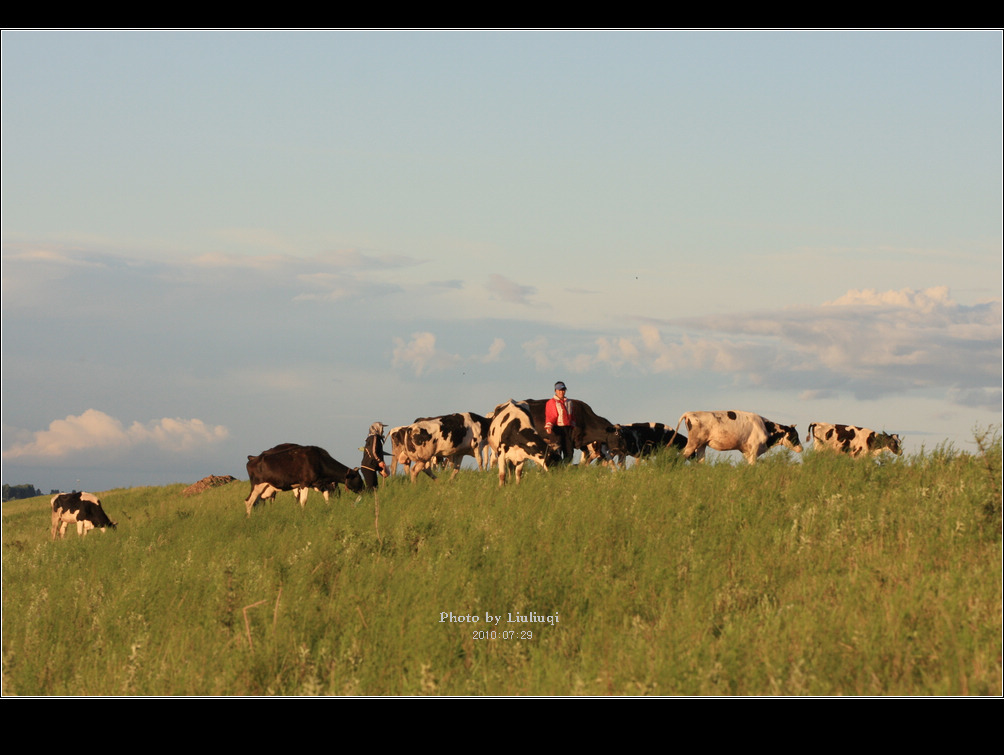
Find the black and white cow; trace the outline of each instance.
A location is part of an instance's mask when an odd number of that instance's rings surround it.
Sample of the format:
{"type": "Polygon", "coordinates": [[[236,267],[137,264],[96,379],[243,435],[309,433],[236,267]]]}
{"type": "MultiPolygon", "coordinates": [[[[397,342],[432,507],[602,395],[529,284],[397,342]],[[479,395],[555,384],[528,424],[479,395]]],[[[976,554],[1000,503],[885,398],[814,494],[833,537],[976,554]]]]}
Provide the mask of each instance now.
{"type": "Polygon", "coordinates": [[[668,447],[676,448],[682,452],[686,447],[688,441],[687,437],[673,430],[662,423],[650,422],[648,423],[634,423],[627,425],[616,425],[622,437],[623,452],[615,454],[618,461],[623,465],[626,456],[631,456],[637,459],[641,459],[668,447]]]}
{"type": "MultiPolygon", "coordinates": [[[[450,438],[456,451],[450,453],[451,443],[445,441],[442,445],[446,452],[434,454],[432,458],[423,461],[423,467],[420,471],[435,479],[432,468],[439,463],[445,463],[457,468],[464,456],[473,456],[480,471],[487,465],[488,449],[487,437],[490,420],[472,412],[461,412],[434,417],[420,417],[415,419],[413,425],[424,422],[439,422],[441,432],[450,438]]],[[[388,433],[391,443],[391,475],[396,473],[398,464],[411,468],[412,456],[407,447],[410,425],[391,428],[388,433]]]]}
{"type": "Polygon", "coordinates": [[[103,533],[107,527],[115,528],[118,524],[110,520],[101,505],[100,501],[95,495],[84,492],[56,494],[51,500],[51,538],[56,540],[57,528],[60,539],[65,536],[66,529],[69,524],[76,524],[77,536],[85,536],[91,529],[100,529],[103,533]]]}
{"type": "Polygon", "coordinates": [[[479,469],[483,468],[481,451],[485,440],[485,426],[488,421],[479,415],[467,412],[457,413],[417,421],[404,429],[400,461],[411,466],[410,475],[413,483],[421,471],[436,480],[431,468],[438,459],[452,467],[451,479],[457,475],[463,456],[473,456],[477,462],[479,469]]]}
{"type": "Polygon", "coordinates": [[[896,455],[902,455],[901,438],[896,434],[878,433],[868,428],[836,424],[814,422],[809,425],[806,441],[814,440],[816,449],[826,449],[850,454],[854,458],[868,454],[876,456],[887,450],[896,455]]]}
{"type": "Polygon", "coordinates": [[[499,472],[499,485],[503,486],[506,481],[509,465],[513,464],[516,484],[520,482],[524,463],[530,459],[547,472],[547,459],[548,445],[534,428],[534,420],[529,407],[525,402],[518,402],[510,399],[507,403],[498,405],[491,414],[488,436],[489,445],[497,460],[499,472]]]}
{"type": "MultiPolygon", "coordinates": [[[[598,458],[604,458],[604,454],[617,454],[623,447],[623,438],[615,425],[594,412],[589,405],[580,400],[570,399],[572,406],[572,416],[575,423],[571,435],[573,448],[579,450],[583,453],[580,463],[587,464],[598,458]]],[[[527,405],[532,416],[534,428],[541,437],[547,440],[550,449],[549,462],[555,462],[560,452],[556,444],[550,441],[551,436],[545,430],[545,416],[547,400],[528,399],[523,402],[527,405]]]]}
{"type": "Polygon", "coordinates": [[[267,450],[256,456],[248,456],[247,468],[251,489],[245,503],[248,517],[258,499],[274,498],[277,492],[293,490],[303,508],[310,488],[322,492],[327,500],[330,491],[338,492],[338,483],[344,484],[347,489],[353,492],[360,492],[363,488],[363,480],[357,468],[351,469],[332,458],[328,452],[319,447],[286,443],[267,450]]]}
{"type": "Polygon", "coordinates": [[[684,413],[678,422],[676,429],[685,421],[690,436],[683,452],[685,458],[703,461],[707,446],[719,451],[739,450],[750,464],[772,447],[779,444],[786,446],[797,452],[803,451],[794,425],[786,426],[772,422],[759,415],[742,411],[700,411],[684,413]]]}

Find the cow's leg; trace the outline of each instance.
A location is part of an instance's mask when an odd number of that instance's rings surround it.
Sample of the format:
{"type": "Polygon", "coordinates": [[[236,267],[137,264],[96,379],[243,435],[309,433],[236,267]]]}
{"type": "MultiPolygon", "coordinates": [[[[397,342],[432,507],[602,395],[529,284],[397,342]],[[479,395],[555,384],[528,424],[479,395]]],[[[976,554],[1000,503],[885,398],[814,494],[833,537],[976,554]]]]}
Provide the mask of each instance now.
{"type": "Polygon", "coordinates": [[[522,474],[522,470],[526,460],[521,460],[515,464],[515,480],[516,484],[520,484],[522,474]]]}
{"type": "Polygon", "coordinates": [[[294,494],[300,505],[301,509],[305,508],[305,504],[308,496],[309,491],[309,487],[304,486],[299,488],[294,488],[294,494]]]}
{"type": "Polygon", "coordinates": [[[273,497],[277,491],[268,483],[260,483],[252,487],[252,488],[245,502],[247,516],[249,516],[253,507],[260,498],[266,497],[266,493],[271,489],[273,497]]]}
{"type": "Polygon", "coordinates": [[[431,467],[434,462],[432,460],[428,461],[414,461],[413,459],[411,466],[411,479],[412,483],[416,482],[419,473],[423,472],[433,480],[437,479],[436,475],[432,472],[431,467]]]}
{"type": "Polygon", "coordinates": [[[500,487],[504,486],[506,480],[507,468],[507,462],[505,456],[505,451],[501,446],[497,453],[497,457],[499,482],[500,487]]]}
{"type": "Polygon", "coordinates": [[[705,455],[707,447],[707,444],[703,444],[698,446],[692,456],[698,463],[703,463],[705,459],[705,455]]]}
{"type": "Polygon", "coordinates": [[[688,442],[682,453],[684,459],[689,460],[693,459],[693,458],[699,449],[698,445],[692,441],[692,435],[691,438],[688,442]]]}
{"type": "Polygon", "coordinates": [[[51,530],[51,539],[55,541],[58,527],[59,527],[61,515],[58,511],[54,510],[52,513],[51,530]]]}

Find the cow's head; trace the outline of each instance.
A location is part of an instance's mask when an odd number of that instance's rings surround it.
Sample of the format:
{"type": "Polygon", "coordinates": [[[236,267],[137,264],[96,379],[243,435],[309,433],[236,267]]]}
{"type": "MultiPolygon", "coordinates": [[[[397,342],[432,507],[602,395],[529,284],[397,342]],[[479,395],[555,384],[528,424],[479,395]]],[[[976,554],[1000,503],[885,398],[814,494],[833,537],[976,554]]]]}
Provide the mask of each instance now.
{"type": "Polygon", "coordinates": [[[613,454],[623,454],[627,452],[627,441],[624,429],[619,425],[610,425],[605,428],[605,437],[604,442],[608,451],[613,454]]]}
{"type": "Polygon", "coordinates": [[[532,460],[545,470],[547,470],[549,462],[554,463],[551,458],[551,450],[548,443],[531,427],[524,427],[519,430],[518,435],[518,446],[528,458],[532,460]]]}
{"type": "Polygon", "coordinates": [[[887,449],[896,455],[902,455],[901,440],[898,434],[888,434],[884,433],[877,433],[874,440],[874,450],[879,451],[883,449],[887,449]]]}
{"type": "Polygon", "coordinates": [[[344,483],[347,490],[354,493],[360,493],[365,487],[363,479],[358,467],[347,470],[344,483]]]}
{"type": "Polygon", "coordinates": [[[768,432],[768,448],[779,444],[789,448],[798,453],[801,453],[803,449],[795,425],[787,426],[765,420],[765,425],[768,432]]]}

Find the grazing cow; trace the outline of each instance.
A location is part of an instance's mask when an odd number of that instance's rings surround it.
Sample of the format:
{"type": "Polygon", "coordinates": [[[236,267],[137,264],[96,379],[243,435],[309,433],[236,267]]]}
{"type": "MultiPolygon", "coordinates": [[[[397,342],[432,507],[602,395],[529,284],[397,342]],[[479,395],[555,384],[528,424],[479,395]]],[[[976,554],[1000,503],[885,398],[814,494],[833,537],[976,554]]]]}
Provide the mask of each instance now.
{"type": "Polygon", "coordinates": [[[673,447],[681,451],[685,449],[688,441],[687,437],[673,430],[662,423],[651,422],[649,423],[633,423],[629,425],[616,425],[623,439],[623,451],[614,455],[622,465],[628,455],[640,459],[653,454],[668,447],[673,447]]]}
{"type": "MultiPolygon", "coordinates": [[[[307,488],[295,485],[291,490],[296,500],[300,501],[302,508],[305,503],[310,488],[323,495],[326,503],[329,501],[329,496],[332,491],[337,495],[339,492],[337,486],[329,486],[324,488],[318,487],[307,488]]],[[[289,443],[283,443],[265,451],[261,455],[270,455],[296,448],[300,448],[299,444],[289,443]]],[[[264,491],[259,498],[262,501],[274,502],[280,490],[273,487],[264,491]]],[[[249,462],[256,457],[248,456],[249,462]]]]}
{"type": "Polygon", "coordinates": [[[67,525],[75,522],[78,536],[85,536],[91,529],[99,529],[103,532],[108,527],[115,528],[118,524],[110,520],[101,505],[100,501],[95,495],[84,492],[56,494],[51,500],[51,538],[55,540],[58,528],[60,538],[64,538],[67,525]]]}
{"type": "MultiPolygon", "coordinates": [[[[572,405],[572,413],[575,423],[571,433],[573,449],[579,449],[583,453],[580,463],[587,464],[594,460],[603,456],[602,449],[604,444],[610,453],[616,453],[623,447],[623,439],[617,427],[604,418],[597,415],[586,402],[575,399],[569,399],[572,405]]],[[[541,437],[547,440],[550,451],[548,459],[553,462],[557,460],[558,446],[551,440],[552,436],[545,431],[545,413],[547,400],[528,399],[523,402],[528,406],[531,413],[534,428],[541,437]]]]}
{"type": "Polygon", "coordinates": [[[547,472],[547,457],[548,445],[534,428],[534,421],[529,406],[524,402],[517,402],[511,399],[504,404],[498,405],[492,413],[488,436],[488,442],[497,460],[499,472],[499,485],[503,486],[506,480],[509,464],[514,465],[516,483],[520,483],[523,465],[528,459],[533,461],[547,472]]]}
{"type": "Polygon", "coordinates": [[[292,490],[303,508],[310,488],[323,492],[327,501],[329,491],[338,492],[338,483],[344,484],[347,489],[353,492],[360,492],[363,488],[363,480],[357,468],[351,469],[335,460],[323,449],[316,446],[303,446],[296,444],[286,443],[265,451],[257,456],[248,456],[247,468],[251,486],[250,494],[245,501],[247,516],[258,500],[273,498],[280,491],[292,490]]]}
{"type": "Polygon", "coordinates": [[[877,433],[869,428],[816,422],[809,425],[806,441],[814,440],[817,449],[827,449],[849,454],[854,458],[867,454],[877,456],[887,450],[896,455],[902,455],[901,440],[898,434],[877,433]]]}
{"type": "Polygon", "coordinates": [[[780,444],[799,452],[803,451],[794,425],[786,426],[775,423],[756,414],[742,411],[700,411],[683,413],[676,427],[686,420],[689,436],[683,455],[688,459],[696,457],[698,461],[703,461],[707,446],[719,451],[739,450],[751,465],[771,447],[780,444]]]}

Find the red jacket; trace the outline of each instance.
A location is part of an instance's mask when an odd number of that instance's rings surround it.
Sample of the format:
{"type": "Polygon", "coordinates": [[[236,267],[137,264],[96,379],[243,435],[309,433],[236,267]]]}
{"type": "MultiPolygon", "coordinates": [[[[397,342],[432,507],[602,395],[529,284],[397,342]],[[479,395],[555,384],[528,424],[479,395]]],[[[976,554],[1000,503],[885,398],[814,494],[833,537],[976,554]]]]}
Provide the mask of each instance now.
{"type": "Polygon", "coordinates": [[[545,430],[550,431],[551,427],[555,425],[560,426],[575,426],[572,400],[567,398],[563,399],[553,397],[547,401],[545,408],[545,430]]]}

